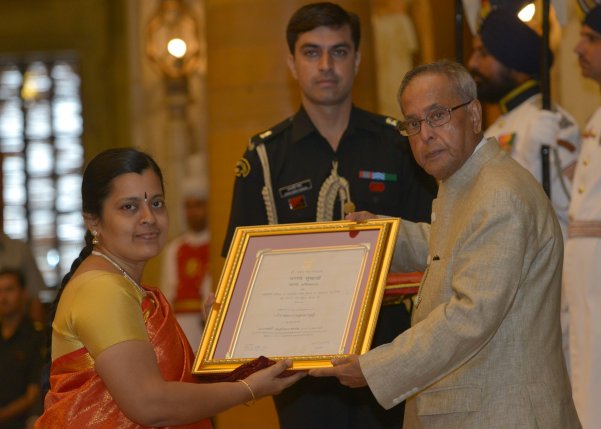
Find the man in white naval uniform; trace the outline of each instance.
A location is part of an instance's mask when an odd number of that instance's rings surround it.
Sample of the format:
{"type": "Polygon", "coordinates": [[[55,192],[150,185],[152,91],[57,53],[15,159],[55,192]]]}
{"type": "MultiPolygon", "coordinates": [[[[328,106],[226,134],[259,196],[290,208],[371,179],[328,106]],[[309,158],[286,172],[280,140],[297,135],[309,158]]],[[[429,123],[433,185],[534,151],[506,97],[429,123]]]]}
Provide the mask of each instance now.
{"type": "Polygon", "coordinates": [[[173,307],[175,316],[195,352],[200,343],[206,316],[204,309],[206,303],[212,291],[212,282],[209,270],[209,255],[210,235],[207,222],[208,218],[208,185],[205,174],[207,166],[204,156],[200,154],[192,154],[188,160],[188,172],[181,185],[187,230],[170,241],[163,252],[162,265],[162,278],[161,287],[165,295],[173,307]]]}
{"type": "MultiPolygon", "coordinates": [[[[596,111],[589,120],[582,135],[582,148],[576,168],[569,214],[568,239],[565,246],[564,277],[570,311],[569,323],[571,380],[573,388],[573,396],[577,410],[584,428],[601,428],[601,408],[598,401],[601,396],[601,106],[596,111]]],[[[587,14],[584,20],[579,41],[575,48],[583,76],[592,79],[601,85],[601,6],[597,6],[587,14]]]]}
{"type": "Polygon", "coordinates": [[[514,12],[504,9],[492,10],[485,18],[473,43],[474,51],[468,62],[468,67],[478,85],[478,97],[481,102],[498,103],[502,114],[484,133],[485,137],[496,137],[502,148],[506,150],[541,183],[542,177],[541,145],[550,146],[550,196],[565,239],[567,228],[567,212],[570,200],[571,178],[580,146],[579,129],[573,117],[559,106],[554,105],[551,111],[542,110],[542,96],[537,76],[540,70],[540,57],[542,38],[531,28],[520,20],[514,12]]]}

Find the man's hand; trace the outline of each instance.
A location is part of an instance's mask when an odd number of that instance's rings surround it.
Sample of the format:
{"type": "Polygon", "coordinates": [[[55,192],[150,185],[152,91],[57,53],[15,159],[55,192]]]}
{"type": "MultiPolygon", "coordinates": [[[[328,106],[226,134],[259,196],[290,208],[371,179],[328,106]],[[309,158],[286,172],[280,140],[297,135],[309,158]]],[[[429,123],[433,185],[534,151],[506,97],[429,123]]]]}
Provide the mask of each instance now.
{"type": "Polygon", "coordinates": [[[313,369],[309,371],[309,376],[320,377],[327,377],[332,376],[337,377],[340,383],[346,386],[354,388],[366,386],[367,384],[366,380],[361,370],[358,358],[356,355],[352,355],[345,358],[334,359],[332,362],[334,366],[330,368],[325,368],[313,369]]]}

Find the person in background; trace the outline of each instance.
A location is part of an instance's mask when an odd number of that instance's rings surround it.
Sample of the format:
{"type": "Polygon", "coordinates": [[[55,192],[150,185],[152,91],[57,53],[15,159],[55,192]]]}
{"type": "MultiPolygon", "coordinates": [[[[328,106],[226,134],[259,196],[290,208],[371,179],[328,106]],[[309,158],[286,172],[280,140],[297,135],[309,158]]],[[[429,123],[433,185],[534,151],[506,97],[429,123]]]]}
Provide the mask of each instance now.
{"type": "Polygon", "coordinates": [[[209,252],[210,234],[208,228],[208,184],[206,178],[206,163],[202,154],[193,154],[188,160],[188,174],[181,185],[187,230],[167,244],[162,261],[162,287],[163,292],[173,307],[176,318],[192,347],[196,349],[199,345],[206,317],[204,308],[212,290],[211,277],[209,271],[209,252]]]}
{"type": "MultiPolygon", "coordinates": [[[[484,133],[485,137],[496,137],[502,148],[508,152],[542,184],[543,180],[541,147],[546,144],[550,151],[548,161],[550,199],[561,226],[564,240],[566,236],[568,219],[567,214],[571,196],[572,179],[580,146],[579,129],[573,117],[559,105],[553,104],[550,110],[543,110],[540,82],[542,37],[517,17],[517,12],[510,9],[494,9],[483,19],[477,36],[473,40],[473,52],[467,64],[478,86],[478,97],[481,102],[498,103],[502,114],[484,133]]],[[[565,287],[562,291],[562,305],[561,312],[564,358],[569,362],[569,310],[565,287]]]]}
{"type": "Polygon", "coordinates": [[[510,9],[493,9],[484,19],[473,41],[473,52],[468,62],[468,67],[477,84],[479,101],[486,103],[498,103],[502,114],[484,132],[485,137],[496,137],[503,149],[507,151],[540,182],[542,182],[542,168],[541,145],[548,145],[551,151],[549,159],[550,177],[550,197],[565,237],[567,225],[567,212],[570,199],[571,179],[580,147],[579,129],[573,117],[560,106],[553,104],[551,110],[543,110],[540,83],[542,37],[518,18],[516,12],[510,9]]]}
{"type": "Polygon", "coordinates": [[[300,372],[284,378],[277,377],[290,365],[291,361],[280,361],[241,380],[198,385],[191,369],[194,358],[191,347],[174,317],[169,304],[159,289],[144,286],[140,283],[145,265],[149,259],[158,255],[163,247],[168,227],[168,218],[161,170],[150,156],[133,148],[120,148],[104,151],[91,160],[84,171],[82,185],[82,207],[86,227],[85,246],[63,280],[52,325],[50,390],[46,396],[44,412],[34,426],[39,429],[108,427],[113,428],[166,427],[207,428],[212,425],[206,418],[233,406],[267,395],[276,394],[303,376],[300,372]]]}
{"type": "Polygon", "coordinates": [[[11,269],[0,269],[0,425],[0,429],[25,429],[32,413],[32,408],[39,399],[40,391],[40,377],[46,349],[42,323],[35,323],[24,311],[24,304],[27,297],[24,274],[19,271],[11,269]]]}
{"type": "MultiPolygon", "coordinates": [[[[601,408],[598,403],[601,392],[601,201],[601,106],[589,118],[582,135],[582,148],[577,164],[572,191],[572,198],[568,214],[569,220],[564,265],[564,281],[566,288],[569,311],[569,344],[572,390],[576,407],[584,428],[589,429],[601,427],[601,408]]],[[[586,16],[582,25],[580,37],[575,49],[583,76],[592,80],[601,85],[601,6],[595,6],[586,16]]]]}
{"type": "MultiPolygon", "coordinates": [[[[403,220],[398,232],[392,266],[402,270],[426,270],[416,298],[411,327],[393,341],[360,355],[334,361],[334,367],[310,370],[310,376],[337,376],[342,384],[352,387],[368,386],[383,407],[388,408],[407,398],[404,429],[527,428],[568,429],[581,428],[572,399],[569,379],[562,351],[560,322],[559,318],[563,246],[561,229],[548,198],[532,175],[501,149],[496,138],[483,138],[481,105],[477,99],[476,85],[466,68],[454,62],[442,61],[417,67],[405,75],[399,90],[399,101],[405,120],[401,122],[401,132],[407,135],[417,162],[439,181],[439,192],[433,204],[431,225],[403,220]]],[[[373,217],[371,213],[361,212],[349,215],[350,220],[361,220],[373,217]]]]}
{"type": "MultiPolygon", "coordinates": [[[[227,253],[235,228],[239,226],[337,220],[355,209],[375,211],[392,216],[399,216],[416,221],[428,221],[437,183],[415,163],[407,142],[396,130],[397,120],[365,111],[353,105],[352,88],[361,60],[359,18],[336,4],[324,2],[308,4],[297,10],[289,21],[286,34],[289,49],[288,66],[300,89],[301,105],[297,113],[279,124],[253,137],[243,157],[238,163],[228,230],[223,249],[223,257],[227,253]]],[[[396,428],[402,416],[402,405],[387,412],[378,405],[367,389],[351,391],[340,386],[333,380],[306,379],[274,398],[281,428],[396,428]]],[[[402,303],[381,307],[373,344],[387,343],[410,325],[408,311],[402,303]]]]}
{"type": "Polygon", "coordinates": [[[0,269],[15,269],[21,271],[25,278],[26,292],[27,292],[24,304],[33,320],[44,324],[45,320],[44,310],[38,294],[46,288],[44,281],[30,249],[28,245],[22,241],[10,238],[2,231],[0,234],[0,269]]]}

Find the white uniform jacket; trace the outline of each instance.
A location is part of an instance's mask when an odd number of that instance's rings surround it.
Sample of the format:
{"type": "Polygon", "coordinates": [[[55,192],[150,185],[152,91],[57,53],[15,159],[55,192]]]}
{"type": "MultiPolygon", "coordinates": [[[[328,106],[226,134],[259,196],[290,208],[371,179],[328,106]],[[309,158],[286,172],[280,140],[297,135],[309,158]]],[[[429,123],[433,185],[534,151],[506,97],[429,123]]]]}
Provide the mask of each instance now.
{"type": "Polygon", "coordinates": [[[601,108],[599,108],[589,121],[582,136],[582,149],[575,172],[569,215],[568,238],[566,245],[563,277],[569,311],[569,357],[574,401],[584,428],[601,428],[601,408],[598,401],[601,396],[601,108]]]}
{"type": "MultiPolygon", "coordinates": [[[[543,143],[551,143],[538,141],[536,136],[531,131],[531,127],[542,107],[542,97],[540,93],[528,98],[520,104],[502,115],[485,131],[485,137],[496,137],[502,148],[511,153],[512,157],[531,173],[538,181],[542,182],[542,166],[541,147],[543,143]]],[[[559,106],[554,106],[554,110],[562,114],[558,139],[561,143],[550,145],[551,150],[549,162],[550,170],[550,187],[552,203],[561,225],[564,236],[567,229],[567,214],[570,201],[570,193],[572,184],[569,178],[578,156],[580,145],[580,132],[575,120],[569,113],[559,106]]]]}

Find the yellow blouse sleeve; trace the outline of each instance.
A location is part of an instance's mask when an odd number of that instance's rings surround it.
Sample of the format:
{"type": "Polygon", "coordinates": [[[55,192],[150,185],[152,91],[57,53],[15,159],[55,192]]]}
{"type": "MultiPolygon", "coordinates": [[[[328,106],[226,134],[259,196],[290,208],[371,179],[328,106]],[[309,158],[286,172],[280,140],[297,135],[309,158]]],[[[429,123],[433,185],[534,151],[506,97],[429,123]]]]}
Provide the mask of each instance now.
{"type": "Polygon", "coordinates": [[[68,304],[66,323],[66,334],[81,343],[94,358],[101,352],[111,346],[127,340],[142,340],[149,341],[143,317],[141,306],[142,295],[128,280],[117,274],[102,272],[87,272],[73,279],[67,286],[61,300],[65,297],[68,301],[60,304],[68,304]]]}

